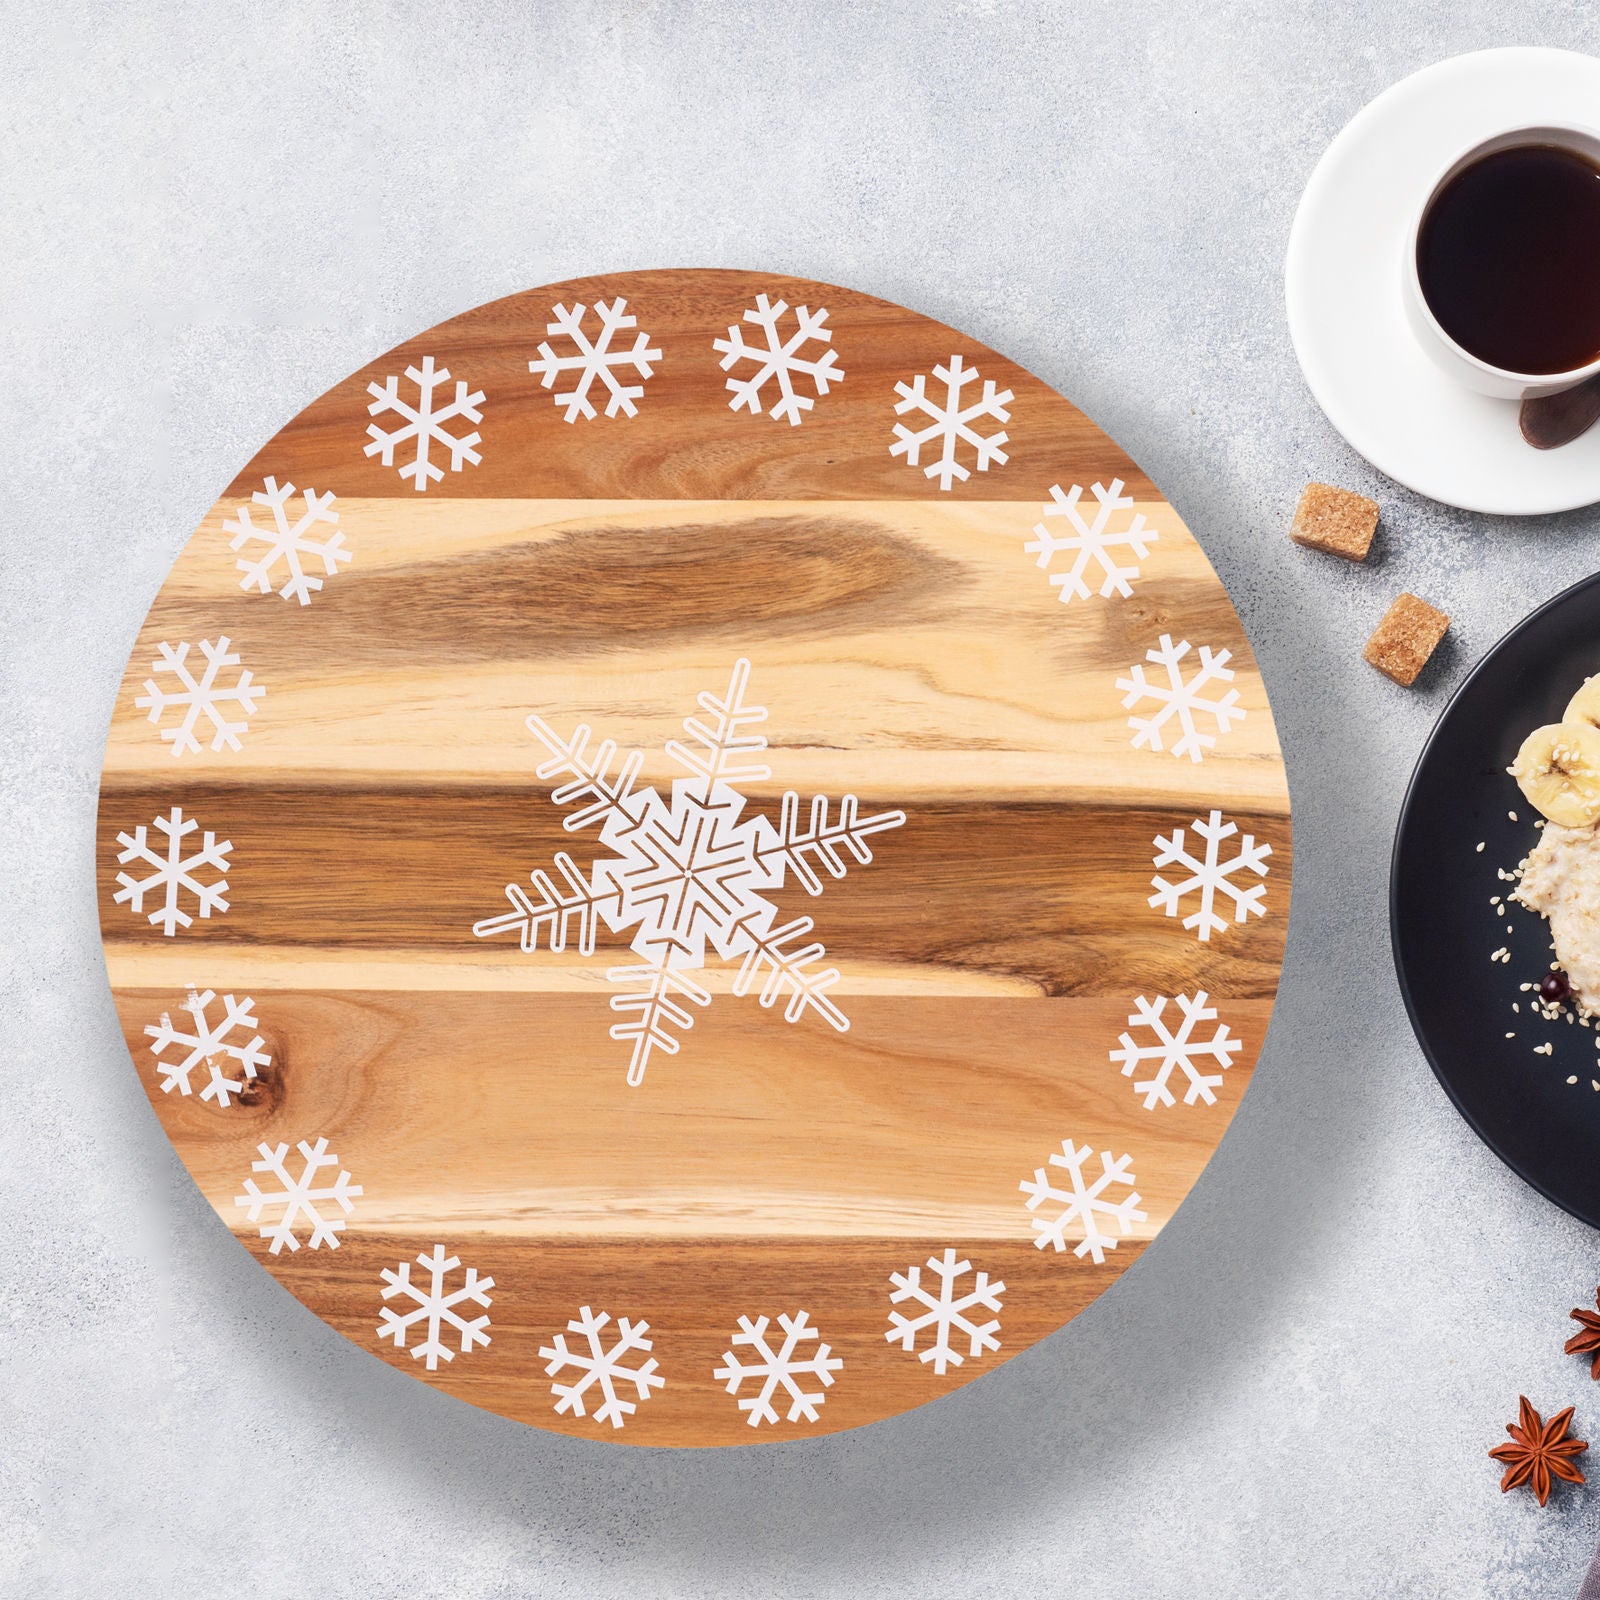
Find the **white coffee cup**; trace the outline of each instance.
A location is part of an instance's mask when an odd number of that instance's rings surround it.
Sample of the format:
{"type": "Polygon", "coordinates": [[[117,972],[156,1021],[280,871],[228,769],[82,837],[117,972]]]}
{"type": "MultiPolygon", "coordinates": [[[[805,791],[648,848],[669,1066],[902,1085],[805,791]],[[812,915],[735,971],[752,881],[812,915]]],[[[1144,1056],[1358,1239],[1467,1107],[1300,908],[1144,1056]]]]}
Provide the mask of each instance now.
{"type": "Polygon", "coordinates": [[[1600,133],[1573,123],[1515,127],[1478,141],[1448,162],[1427,190],[1408,234],[1404,266],[1404,296],[1408,320],[1425,353],[1447,374],[1479,393],[1510,400],[1545,397],[1573,388],[1600,373],[1600,357],[1582,367],[1555,374],[1518,373],[1483,361],[1455,341],[1436,319],[1423,293],[1418,266],[1418,244],[1422,225],[1434,201],[1445,185],[1467,166],[1498,151],[1529,146],[1554,147],[1569,150],[1600,166],[1600,133]]]}

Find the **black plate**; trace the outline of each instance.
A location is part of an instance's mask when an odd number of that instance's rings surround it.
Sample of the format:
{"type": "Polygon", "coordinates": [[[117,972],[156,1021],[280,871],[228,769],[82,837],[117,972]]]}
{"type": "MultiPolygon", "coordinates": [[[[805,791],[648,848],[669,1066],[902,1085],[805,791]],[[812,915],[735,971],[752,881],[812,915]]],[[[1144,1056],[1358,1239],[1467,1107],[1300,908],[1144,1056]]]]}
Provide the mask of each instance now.
{"type": "Polygon", "coordinates": [[[1418,1039],[1438,1079],[1466,1120],[1498,1156],[1530,1185],[1591,1226],[1600,1227],[1600,1094],[1590,1085],[1600,1078],[1600,1029],[1536,1018],[1520,985],[1543,977],[1553,956],[1545,920],[1513,904],[1498,916],[1489,899],[1513,888],[1496,874],[1513,868],[1537,841],[1536,814],[1506,771],[1525,735],[1540,724],[1556,721],[1581,681],[1600,670],[1600,574],[1565,590],[1506,634],[1453,695],[1420,755],[1401,812],[1390,871],[1391,938],[1400,986],[1418,1039]],[[1501,946],[1510,950],[1510,964],[1489,959],[1501,946]],[[1532,1051],[1547,1040],[1555,1046],[1550,1058],[1532,1051]]]}

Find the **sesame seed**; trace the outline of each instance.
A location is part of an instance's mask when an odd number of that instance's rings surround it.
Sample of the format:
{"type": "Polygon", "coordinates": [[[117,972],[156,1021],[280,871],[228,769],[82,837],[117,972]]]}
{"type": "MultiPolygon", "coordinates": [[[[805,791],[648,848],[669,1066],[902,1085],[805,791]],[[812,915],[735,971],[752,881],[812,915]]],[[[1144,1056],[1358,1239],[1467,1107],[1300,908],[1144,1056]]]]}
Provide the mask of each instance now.
{"type": "Polygon", "coordinates": [[[1518,821],[1517,813],[1513,810],[1508,811],[1508,819],[1514,822],[1518,821]]]}
{"type": "Polygon", "coordinates": [[[1567,1084],[1571,1085],[1576,1084],[1578,1080],[1575,1074],[1566,1079],[1567,1084]]]}
{"type": "Polygon", "coordinates": [[[1485,842],[1479,842],[1476,847],[1476,852],[1481,853],[1485,850],[1485,842]]]}

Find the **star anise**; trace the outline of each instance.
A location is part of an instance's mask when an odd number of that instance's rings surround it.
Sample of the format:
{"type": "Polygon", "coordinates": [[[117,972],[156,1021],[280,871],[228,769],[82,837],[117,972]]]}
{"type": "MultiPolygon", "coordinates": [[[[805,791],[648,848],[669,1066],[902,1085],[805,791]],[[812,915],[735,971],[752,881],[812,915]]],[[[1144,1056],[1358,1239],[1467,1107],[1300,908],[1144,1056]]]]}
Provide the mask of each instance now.
{"type": "Polygon", "coordinates": [[[1600,1290],[1596,1291],[1597,1312],[1576,1308],[1570,1312],[1570,1317],[1579,1323],[1581,1330],[1566,1342],[1564,1349],[1567,1353],[1592,1354],[1591,1377],[1600,1382],[1600,1290]]]}
{"type": "Polygon", "coordinates": [[[1491,1457],[1508,1465],[1501,1482],[1502,1493],[1525,1483],[1531,1485],[1541,1507],[1547,1502],[1552,1488],[1552,1476],[1581,1485],[1587,1480],[1571,1458],[1587,1450],[1587,1442],[1566,1437],[1574,1410],[1570,1406],[1545,1422],[1525,1397],[1519,1397],[1519,1418],[1517,1423],[1508,1424],[1506,1430],[1514,1442],[1497,1446],[1488,1452],[1491,1457]]]}

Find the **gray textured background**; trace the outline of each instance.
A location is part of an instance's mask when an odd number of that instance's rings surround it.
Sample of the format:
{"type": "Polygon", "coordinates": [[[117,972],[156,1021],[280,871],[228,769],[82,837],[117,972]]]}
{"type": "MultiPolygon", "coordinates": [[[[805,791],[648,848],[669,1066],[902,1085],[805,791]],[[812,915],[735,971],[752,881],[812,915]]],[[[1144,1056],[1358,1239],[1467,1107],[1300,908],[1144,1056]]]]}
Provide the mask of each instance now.
{"type": "Polygon", "coordinates": [[[1331,431],[1300,382],[1281,313],[1281,257],[1298,192],[1330,136],[1381,87],[1447,54],[1504,42],[1600,48],[1591,5],[1487,1],[1328,7],[1166,0],[1137,5],[756,3],[699,8],[605,0],[538,6],[149,4],[146,17],[11,2],[0,19],[0,336],[6,493],[0,565],[4,970],[0,978],[0,1177],[6,1328],[0,1347],[0,1586],[16,1596],[381,1596],[974,1595],[995,1596],[1566,1595],[1600,1534],[1600,1493],[1501,1498],[1486,1451],[1523,1390],[1600,1439],[1600,1391],[1559,1344],[1600,1270],[1595,1238],[1506,1173],[1449,1108],[1410,1037],[1388,967],[1385,853],[1410,761],[1452,683],[1512,620],[1594,566],[1600,513],[1518,523],[1445,512],[1376,477],[1331,431]],[[760,266],[854,285],[960,325],[1063,389],[1133,452],[1200,535],[1243,612],[1271,690],[1294,789],[1298,862],[1286,983],[1256,1083],[1224,1145],[1159,1245],[1072,1327],[946,1401],[855,1434],[753,1451],[672,1455],[548,1437],[439,1397],[342,1342],[255,1269],[200,1200],[149,1114],[113,1023],[89,873],[97,773],[113,692],[143,613],[182,543],[242,459],[318,393],[392,343],[492,296],[590,270],[684,264],[760,266]],[[1357,571],[1291,548],[1283,533],[1298,487],[1313,475],[1372,491],[1386,508],[1382,565],[1357,571]],[[1401,585],[1455,614],[1452,654],[1418,693],[1402,693],[1358,662],[1364,633],[1401,585]]]}

